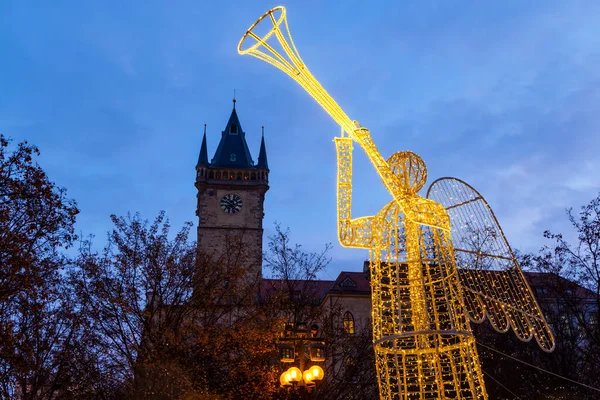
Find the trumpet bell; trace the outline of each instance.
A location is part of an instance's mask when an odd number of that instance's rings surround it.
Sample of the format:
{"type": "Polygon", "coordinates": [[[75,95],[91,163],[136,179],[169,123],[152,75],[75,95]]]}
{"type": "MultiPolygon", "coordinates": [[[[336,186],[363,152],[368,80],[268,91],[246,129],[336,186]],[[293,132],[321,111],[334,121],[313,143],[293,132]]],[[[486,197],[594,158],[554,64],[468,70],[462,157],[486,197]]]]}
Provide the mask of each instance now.
{"type": "Polygon", "coordinates": [[[271,9],[264,14],[256,21],[251,25],[241,39],[238,45],[238,54],[250,54],[260,46],[262,42],[266,42],[275,32],[286,18],[286,9],[282,5],[271,9]],[[266,34],[261,37],[258,34],[258,25],[268,25],[268,23],[260,24],[268,16],[273,25],[268,31],[266,34]],[[258,41],[246,49],[243,49],[245,43],[249,36],[254,38],[258,41]]]}
{"type": "Polygon", "coordinates": [[[278,6],[268,11],[264,14],[253,24],[250,27],[242,37],[238,45],[238,53],[243,55],[248,54],[260,59],[280,69],[291,76],[298,75],[304,70],[304,65],[291,37],[287,23],[286,10],[284,6],[278,6]]]}
{"type": "Polygon", "coordinates": [[[284,72],[302,86],[348,134],[352,134],[356,128],[353,122],[343,111],[308,70],[294,44],[288,25],[285,6],[278,6],[268,11],[249,27],[238,44],[238,53],[251,55],[272,65],[284,72]]]}

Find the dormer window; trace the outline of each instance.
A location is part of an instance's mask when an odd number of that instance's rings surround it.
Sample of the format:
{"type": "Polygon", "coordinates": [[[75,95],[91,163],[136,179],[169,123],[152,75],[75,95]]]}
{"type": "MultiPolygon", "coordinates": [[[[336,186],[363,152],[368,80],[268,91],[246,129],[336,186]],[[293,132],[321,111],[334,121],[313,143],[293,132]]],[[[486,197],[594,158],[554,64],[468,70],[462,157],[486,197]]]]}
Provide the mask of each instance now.
{"type": "Polygon", "coordinates": [[[236,161],[236,154],[234,153],[233,152],[230,156],[230,161],[236,161]]]}
{"type": "Polygon", "coordinates": [[[230,127],[230,132],[228,133],[235,135],[239,134],[238,133],[237,125],[234,123],[232,123],[230,127]]]}
{"type": "Polygon", "coordinates": [[[346,277],[340,284],[341,287],[356,287],[356,285],[354,281],[349,277],[346,277]]]}

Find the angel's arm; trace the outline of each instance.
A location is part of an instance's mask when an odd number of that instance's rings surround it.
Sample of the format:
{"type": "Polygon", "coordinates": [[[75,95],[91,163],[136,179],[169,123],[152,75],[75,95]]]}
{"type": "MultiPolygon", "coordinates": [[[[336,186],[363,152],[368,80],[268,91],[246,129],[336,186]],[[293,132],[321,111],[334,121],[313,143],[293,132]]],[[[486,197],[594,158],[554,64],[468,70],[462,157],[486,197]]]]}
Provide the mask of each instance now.
{"type": "Polygon", "coordinates": [[[338,226],[338,237],[341,244],[346,247],[369,248],[372,246],[373,231],[372,230],[374,217],[367,217],[351,219],[352,183],[352,139],[347,137],[335,138],[338,170],[337,175],[337,204],[338,226]]]}

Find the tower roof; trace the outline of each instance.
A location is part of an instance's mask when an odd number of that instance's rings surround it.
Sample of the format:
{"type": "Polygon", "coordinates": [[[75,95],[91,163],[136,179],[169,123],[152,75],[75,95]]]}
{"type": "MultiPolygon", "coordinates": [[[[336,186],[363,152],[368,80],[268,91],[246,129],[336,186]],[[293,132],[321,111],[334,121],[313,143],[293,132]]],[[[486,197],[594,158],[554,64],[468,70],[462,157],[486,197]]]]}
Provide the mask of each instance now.
{"type": "Polygon", "coordinates": [[[230,117],[224,131],[223,130],[221,139],[210,165],[214,167],[254,168],[254,164],[247,145],[245,137],[245,133],[242,129],[235,107],[235,99],[234,106],[230,117]]]}
{"type": "Polygon", "coordinates": [[[209,166],[207,150],[206,127],[206,123],[204,126],[204,132],[199,156],[197,166],[209,166]]]}
{"type": "Polygon", "coordinates": [[[264,125],[262,128],[262,135],[260,149],[258,159],[257,168],[267,169],[268,171],[268,164],[266,150],[264,138],[264,125]]]}

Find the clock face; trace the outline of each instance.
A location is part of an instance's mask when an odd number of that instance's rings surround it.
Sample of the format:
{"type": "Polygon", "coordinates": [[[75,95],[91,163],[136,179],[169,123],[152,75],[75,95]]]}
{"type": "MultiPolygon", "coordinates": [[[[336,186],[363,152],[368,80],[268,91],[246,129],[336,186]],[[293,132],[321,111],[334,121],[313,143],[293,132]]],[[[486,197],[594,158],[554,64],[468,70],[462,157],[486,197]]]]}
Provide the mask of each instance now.
{"type": "Polygon", "coordinates": [[[240,211],[242,207],[242,199],[238,196],[234,194],[227,194],[223,196],[220,202],[220,206],[223,211],[230,214],[234,214],[240,211]]]}

